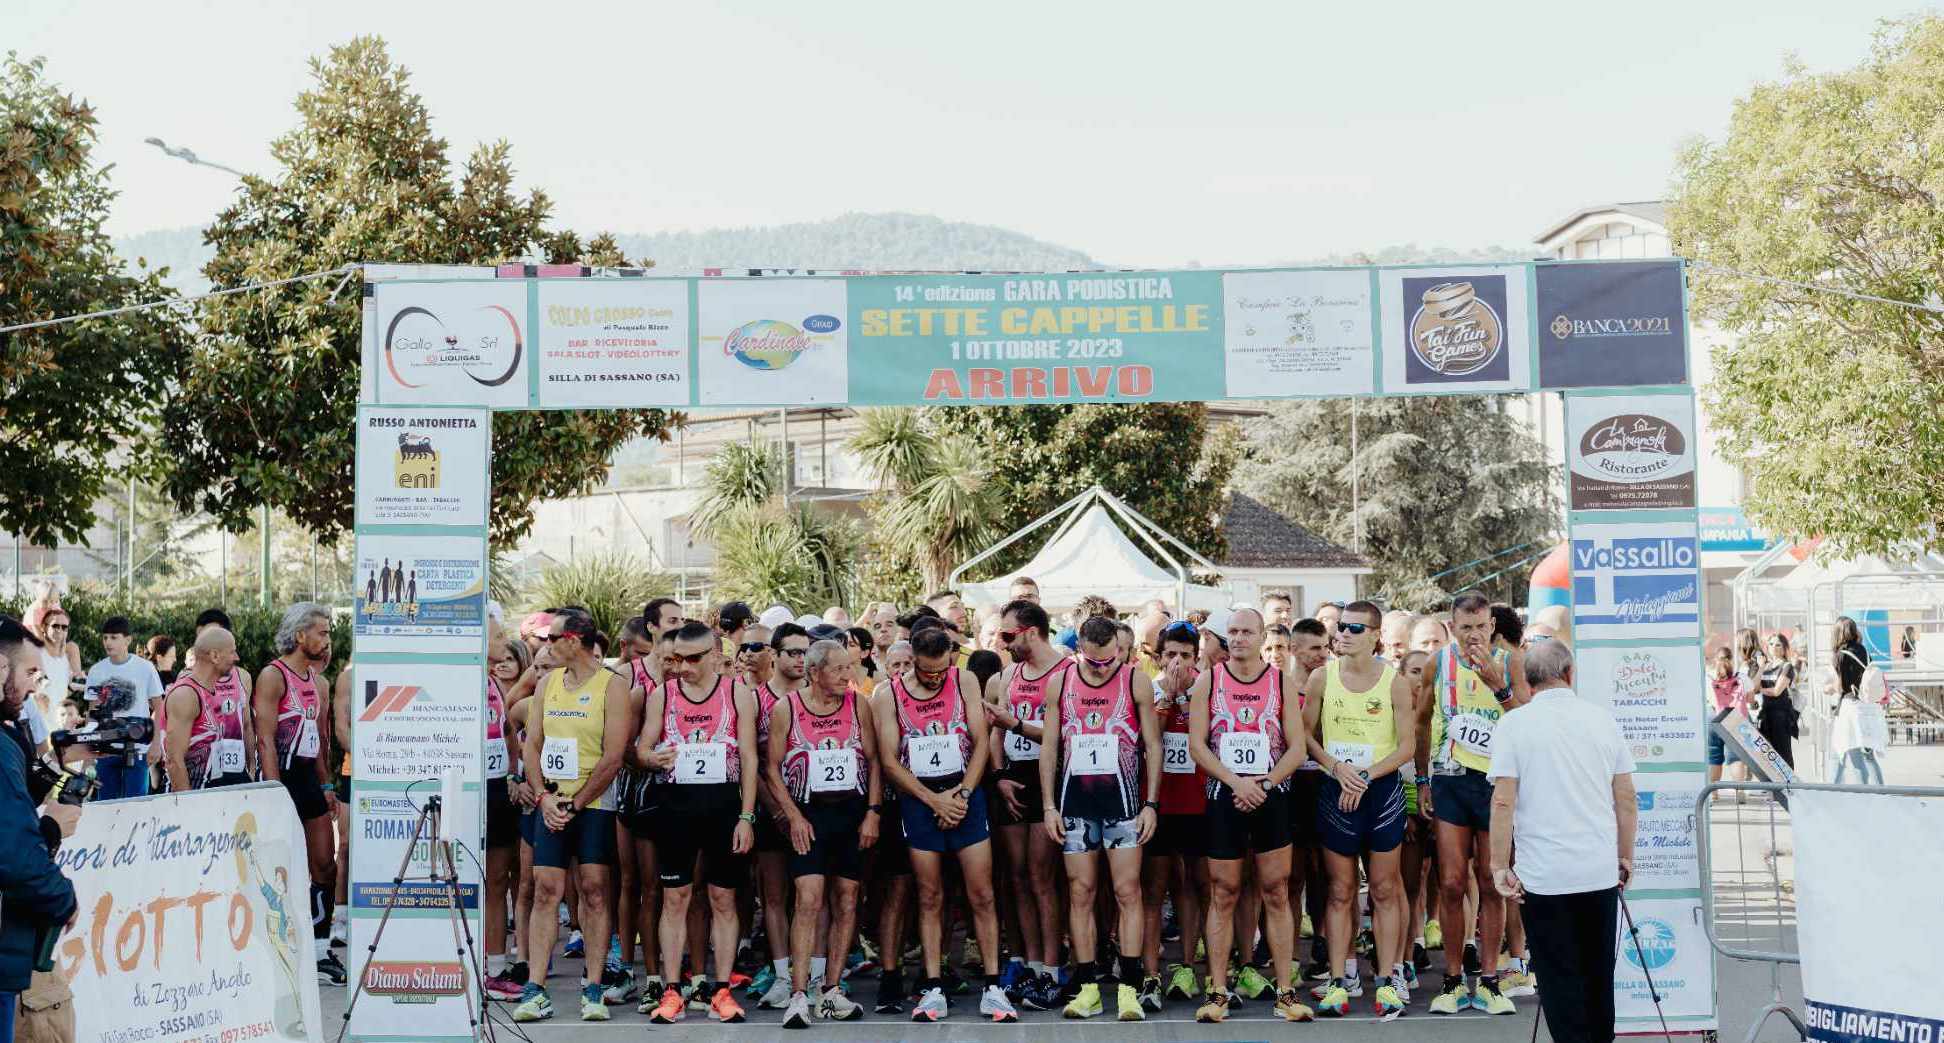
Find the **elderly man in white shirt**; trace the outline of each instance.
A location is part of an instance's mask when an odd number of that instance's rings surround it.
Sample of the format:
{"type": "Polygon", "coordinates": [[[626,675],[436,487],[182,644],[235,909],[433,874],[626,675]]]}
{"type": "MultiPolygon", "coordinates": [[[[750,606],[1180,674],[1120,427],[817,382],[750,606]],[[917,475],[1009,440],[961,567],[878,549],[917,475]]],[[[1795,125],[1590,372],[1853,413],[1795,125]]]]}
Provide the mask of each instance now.
{"type": "Polygon", "coordinates": [[[1529,704],[1506,715],[1496,728],[1488,777],[1494,781],[1490,828],[1492,878],[1502,896],[1521,903],[1535,975],[1541,980],[1541,1004],[1551,1037],[1560,1043],[1610,1043],[1614,1037],[1613,979],[1618,895],[1630,875],[1638,807],[1632,776],[1635,765],[1610,712],[1575,695],[1572,650],[1562,642],[1546,640],[1526,649],[1525,672],[1534,697],[1529,704]]]}

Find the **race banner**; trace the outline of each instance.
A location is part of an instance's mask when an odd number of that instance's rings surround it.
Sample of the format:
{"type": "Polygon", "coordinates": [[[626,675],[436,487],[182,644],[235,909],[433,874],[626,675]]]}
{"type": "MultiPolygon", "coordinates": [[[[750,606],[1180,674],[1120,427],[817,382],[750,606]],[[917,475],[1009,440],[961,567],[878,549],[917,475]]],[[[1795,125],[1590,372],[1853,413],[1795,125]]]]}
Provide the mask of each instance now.
{"type": "Polygon", "coordinates": [[[1575,636],[1580,639],[1697,638],[1700,624],[1700,580],[1697,530],[1693,521],[1638,524],[1581,524],[1572,526],[1569,555],[1573,579],[1573,613],[1575,636]]]}
{"type": "Polygon", "coordinates": [[[1565,430],[1568,459],[1568,507],[1574,510],[1696,508],[1696,464],[1693,397],[1689,394],[1638,396],[1570,396],[1566,398],[1565,430]]]}
{"type": "Polygon", "coordinates": [[[1794,790],[1790,813],[1794,834],[1796,916],[1805,1020],[1812,1039],[1834,1043],[1859,1043],[1866,1040],[1944,1040],[1944,990],[1920,982],[1935,981],[1935,972],[1921,972],[1915,984],[1909,977],[1882,973],[1881,954],[1932,952],[1944,927],[1944,905],[1936,897],[1935,869],[1944,862],[1944,801],[1934,796],[1865,793],[1820,787],[1794,790]],[[1895,857],[1880,857],[1894,840],[1895,857]]]}
{"type": "Polygon", "coordinates": [[[55,860],[76,888],[80,914],[56,945],[56,968],[74,993],[76,1038],[86,1040],[324,1040],[329,1034],[322,1020],[309,917],[310,884],[304,830],[286,791],[274,782],[88,804],[55,860]]]}
{"type": "Polygon", "coordinates": [[[388,525],[482,526],[486,523],[490,444],[489,414],[477,408],[385,408],[365,406],[358,410],[355,519],[357,526],[388,525]]]}
{"type": "Polygon", "coordinates": [[[485,634],[487,600],[484,575],[485,541],[477,537],[445,537],[366,534],[358,538],[354,578],[353,633],[358,648],[371,652],[472,653],[481,647],[485,634]]]}
{"type": "Polygon", "coordinates": [[[1598,364],[1558,386],[1662,387],[1685,382],[1685,308],[1648,314],[1683,277],[1680,260],[1617,264],[1536,262],[1445,266],[987,273],[862,274],[756,269],[682,278],[635,270],[601,274],[580,266],[476,268],[390,270],[367,284],[366,387],[369,402],[487,406],[493,409],[654,406],[966,405],[1300,398],[1360,394],[1516,393],[1533,389],[1540,343],[1571,344],[1574,357],[1675,350],[1681,366],[1598,364]],[[1668,347],[1663,327],[1680,330],[1668,347]]]}

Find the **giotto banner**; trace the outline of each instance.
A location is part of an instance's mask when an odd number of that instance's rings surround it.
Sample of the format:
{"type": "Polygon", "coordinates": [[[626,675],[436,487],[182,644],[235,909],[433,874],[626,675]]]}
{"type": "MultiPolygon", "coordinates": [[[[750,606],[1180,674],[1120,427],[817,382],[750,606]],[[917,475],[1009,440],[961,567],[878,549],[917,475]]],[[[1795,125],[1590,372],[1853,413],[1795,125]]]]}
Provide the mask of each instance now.
{"type": "Polygon", "coordinates": [[[1692,395],[1619,396],[1607,395],[1568,395],[1565,412],[1569,508],[1575,510],[1685,508],[1696,507],[1696,454],[1694,440],[1694,407],[1692,395]]]}
{"type": "Polygon", "coordinates": [[[269,783],[87,804],[74,834],[63,843],[55,860],[75,886],[80,905],[77,920],[56,944],[56,969],[72,988],[77,1038],[88,1040],[325,1040],[312,951],[308,864],[303,827],[283,787],[269,783]]]}

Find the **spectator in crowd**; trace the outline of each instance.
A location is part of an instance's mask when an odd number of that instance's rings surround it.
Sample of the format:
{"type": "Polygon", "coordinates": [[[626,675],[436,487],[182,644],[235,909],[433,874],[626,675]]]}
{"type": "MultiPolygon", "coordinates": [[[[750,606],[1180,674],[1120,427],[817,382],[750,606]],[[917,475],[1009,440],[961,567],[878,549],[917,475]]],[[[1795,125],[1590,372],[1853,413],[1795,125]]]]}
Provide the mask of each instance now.
{"type": "Polygon", "coordinates": [[[1836,691],[1838,703],[1831,735],[1831,750],[1838,760],[1833,783],[1842,785],[1853,770],[1863,785],[1885,785],[1879,757],[1887,748],[1887,728],[1879,698],[1887,696],[1887,688],[1883,693],[1865,692],[1865,679],[1871,669],[1870,653],[1863,643],[1855,619],[1840,615],[1832,628],[1831,645],[1835,650],[1836,691]]]}
{"type": "Polygon", "coordinates": [[[1760,695],[1759,728],[1763,736],[1787,764],[1794,767],[1793,742],[1798,729],[1795,696],[1797,675],[1786,636],[1778,632],[1768,639],[1768,656],[1757,678],[1757,689],[1760,695]]]}
{"type": "Polygon", "coordinates": [[[146,642],[144,655],[152,664],[165,688],[174,682],[179,672],[178,662],[180,649],[176,640],[168,635],[154,635],[146,642]]]}
{"type": "Polygon", "coordinates": [[[1614,719],[1606,709],[1575,694],[1572,652],[1562,642],[1550,641],[1534,646],[1524,660],[1525,676],[1533,693],[1532,702],[1503,717],[1495,729],[1489,777],[1494,781],[1490,828],[1493,883],[1504,898],[1520,903],[1550,1036],[1561,1043],[1614,1039],[1614,952],[1620,891],[1630,876],[1638,808],[1632,775],[1635,765],[1614,719]]]}
{"type": "MultiPolygon", "coordinates": [[[[1735,708],[1746,709],[1742,698],[1740,681],[1735,672],[1733,651],[1724,644],[1717,649],[1710,665],[1710,685],[1713,696],[1713,716],[1735,708]]],[[[1710,782],[1717,782],[1722,779],[1727,768],[1739,764],[1740,757],[1710,725],[1708,732],[1708,745],[1707,760],[1710,782]]]]}
{"type": "Polygon", "coordinates": [[[1009,589],[1008,600],[1027,600],[1036,604],[1040,603],[1041,594],[1039,586],[1035,580],[1027,576],[1018,576],[1013,579],[1009,589]]]}
{"type": "MultiPolygon", "coordinates": [[[[151,662],[131,654],[132,633],[129,621],[125,616],[113,616],[103,621],[100,630],[105,656],[88,669],[85,685],[90,701],[99,701],[98,692],[112,681],[124,681],[134,693],[134,704],[117,710],[116,717],[157,719],[164,688],[157,670],[151,662]]],[[[106,757],[96,761],[96,775],[100,784],[97,799],[105,800],[147,795],[148,790],[149,765],[159,758],[161,751],[144,742],[136,749],[144,758],[136,764],[126,764],[122,757],[106,757]]]]}
{"type": "Polygon", "coordinates": [[[61,703],[71,695],[79,693],[83,686],[83,669],[78,644],[70,639],[72,626],[70,617],[66,610],[57,605],[42,611],[36,635],[42,643],[41,654],[42,658],[41,683],[35,697],[37,711],[44,721],[58,718],[61,703]]]}

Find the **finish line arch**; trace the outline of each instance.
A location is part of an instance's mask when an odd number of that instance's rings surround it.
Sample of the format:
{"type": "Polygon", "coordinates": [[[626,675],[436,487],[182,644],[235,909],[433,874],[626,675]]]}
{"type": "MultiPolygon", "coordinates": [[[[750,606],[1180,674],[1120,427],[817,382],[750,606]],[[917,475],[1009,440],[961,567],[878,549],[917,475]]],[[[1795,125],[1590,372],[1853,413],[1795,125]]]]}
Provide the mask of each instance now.
{"type": "MultiPolygon", "coordinates": [[[[1670,260],[1267,269],[1008,273],[892,273],[799,269],[706,270],[690,275],[572,265],[364,266],[361,398],[357,415],[356,562],[371,577],[354,604],[352,974],[361,975],[378,921],[393,908],[383,960],[453,964],[443,887],[392,884],[406,847],[397,823],[415,816],[410,788],[426,791],[449,769],[460,778],[460,798],[448,811],[479,851],[488,760],[483,709],[491,413],[531,409],[1060,404],[1562,392],[1565,399],[1567,542],[1581,695],[1610,703],[1639,764],[1640,836],[1628,898],[1638,922],[1663,940],[1645,969],[1631,953],[1616,959],[1620,1031],[1659,1029],[1643,972],[1652,972],[1669,1022],[1690,1033],[1717,1027],[1712,951],[1704,935],[1692,816],[1705,771],[1696,451],[1684,261],[1670,260]]],[[[479,986],[470,976],[467,995],[370,996],[358,1006],[353,1039],[471,1039],[467,1009],[479,986]]],[[[462,897],[478,938],[480,869],[463,858],[462,897]]]]}

